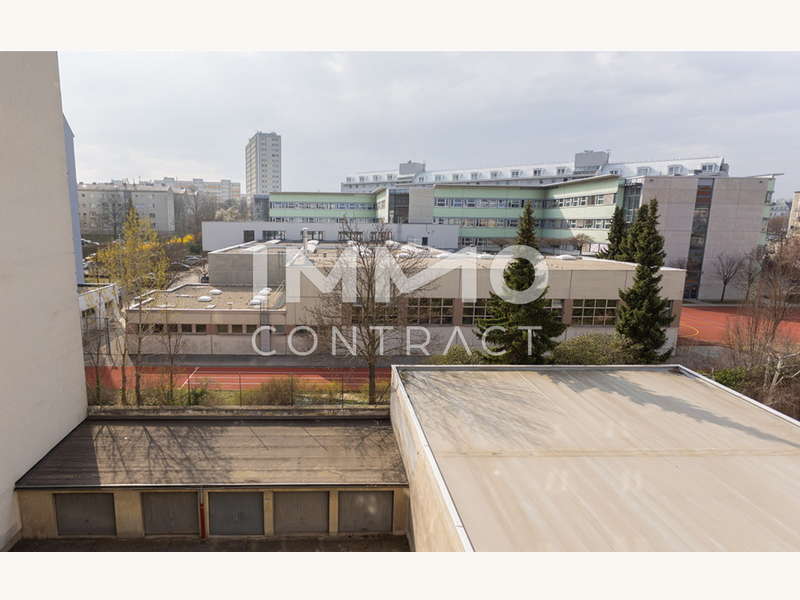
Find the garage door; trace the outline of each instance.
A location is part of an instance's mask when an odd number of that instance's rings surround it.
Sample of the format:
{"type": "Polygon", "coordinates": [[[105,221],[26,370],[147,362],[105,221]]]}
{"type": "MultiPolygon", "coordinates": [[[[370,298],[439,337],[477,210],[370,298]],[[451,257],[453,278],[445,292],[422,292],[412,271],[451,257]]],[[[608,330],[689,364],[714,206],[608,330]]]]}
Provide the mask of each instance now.
{"type": "Polygon", "coordinates": [[[196,492],[145,492],[141,495],[145,535],[190,535],[199,533],[198,504],[196,492]]]}
{"type": "Polygon", "coordinates": [[[210,534],[215,535],[264,535],[264,517],[263,496],[261,492],[209,492],[210,534]]]}
{"type": "Polygon", "coordinates": [[[73,493],[71,494],[55,494],[55,499],[58,534],[62,536],[103,535],[116,536],[114,501],[113,493],[73,493]]]}
{"type": "Polygon", "coordinates": [[[328,492],[274,492],[274,530],[276,534],[311,533],[328,533],[328,521],[329,505],[328,492]]]}
{"type": "Polygon", "coordinates": [[[393,502],[393,491],[353,491],[351,492],[339,492],[339,532],[390,532],[392,528],[393,502]]]}

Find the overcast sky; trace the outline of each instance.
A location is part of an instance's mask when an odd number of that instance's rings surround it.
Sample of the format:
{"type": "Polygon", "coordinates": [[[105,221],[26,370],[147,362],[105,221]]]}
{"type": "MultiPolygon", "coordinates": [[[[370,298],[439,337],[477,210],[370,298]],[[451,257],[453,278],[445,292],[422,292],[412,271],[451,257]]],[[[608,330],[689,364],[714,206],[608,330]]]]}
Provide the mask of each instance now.
{"type": "Polygon", "coordinates": [[[282,134],[284,191],[337,191],[345,175],[351,171],[395,168],[400,160],[425,160],[429,169],[566,161],[582,149],[611,149],[612,160],[642,160],[720,154],[730,163],[733,176],[780,172],[776,196],[788,198],[793,190],[800,190],[800,55],[771,53],[122,53],[60,53],[63,108],[74,132],[79,181],[104,181],[113,178],[229,178],[244,183],[244,146],[256,129],[282,134]]]}

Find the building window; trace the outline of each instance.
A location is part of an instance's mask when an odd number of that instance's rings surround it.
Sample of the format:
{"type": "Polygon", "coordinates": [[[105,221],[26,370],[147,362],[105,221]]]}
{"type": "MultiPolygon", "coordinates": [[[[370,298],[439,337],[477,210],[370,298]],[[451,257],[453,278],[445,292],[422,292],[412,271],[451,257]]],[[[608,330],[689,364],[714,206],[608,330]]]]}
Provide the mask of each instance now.
{"type": "Polygon", "coordinates": [[[645,166],[646,167],[638,167],[637,170],[637,175],[640,176],[645,176],[649,174],[650,170],[650,168],[645,166]]]}
{"type": "Polygon", "coordinates": [[[478,172],[473,172],[469,175],[472,180],[476,180],[480,179],[480,173],[478,172]]]}
{"type": "Polygon", "coordinates": [[[249,242],[254,241],[255,237],[255,231],[253,230],[244,230],[243,233],[243,242],[249,242]]]}
{"type": "Polygon", "coordinates": [[[533,169],[533,176],[541,176],[543,173],[543,169],[539,168],[535,169],[533,169]]]}
{"type": "Polygon", "coordinates": [[[702,171],[707,173],[708,172],[714,172],[716,169],[716,165],[713,163],[705,163],[703,164],[702,165],[702,171]]]}
{"type": "Polygon", "coordinates": [[[195,333],[206,333],[207,331],[207,325],[205,324],[195,324],[195,333]]]}
{"type": "Polygon", "coordinates": [[[491,171],[490,176],[492,179],[496,179],[501,177],[502,174],[501,171],[491,171]]]}
{"type": "Polygon", "coordinates": [[[242,334],[243,332],[243,325],[239,324],[235,324],[231,325],[231,333],[234,334],[242,334]]]}
{"type": "Polygon", "coordinates": [[[229,326],[226,324],[220,324],[216,326],[217,333],[220,334],[225,334],[229,333],[229,326]]]}
{"type": "Polygon", "coordinates": [[[619,175],[620,173],[619,169],[610,169],[609,172],[609,174],[614,175],[619,175]]]}
{"type": "Polygon", "coordinates": [[[517,178],[522,177],[522,173],[523,174],[521,170],[512,170],[511,173],[511,177],[513,178],[517,178]]]}
{"type": "Polygon", "coordinates": [[[546,306],[546,308],[552,315],[556,317],[560,320],[563,316],[563,299],[549,299],[549,305],[546,306]]]}
{"type": "Polygon", "coordinates": [[[594,299],[577,299],[573,301],[572,324],[577,325],[610,326],[615,324],[618,300],[594,299]]]}
{"type": "Polygon", "coordinates": [[[338,231],[338,241],[363,241],[363,232],[359,231],[348,232],[346,231],[338,231]]]}
{"type": "Polygon", "coordinates": [[[193,328],[192,324],[181,324],[180,327],[181,333],[191,333],[193,332],[193,328]]]}
{"type": "Polygon", "coordinates": [[[462,321],[464,325],[470,325],[477,324],[478,320],[482,320],[488,318],[487,299],[478,299],[474,302],[464,302],[463,307],[463,319],[462,321]]]}
{"type": "Polygon", "coordinates": [[[444,176],[442,175],[435,175],[434,177],[434,181],[438,182],[444,180],[444,176]]]}
{"type": "Polygon", "coordinates": [[[271,230],[262,230],[262,237],[263,241],[272,240],[272,239],[285,240],[286,231],[271,230]]]}
{"type": "Polygon", "coordinates": [[[452,180],[454,181],[458,181],[460,178],[460,174],[459,174],[455,173],[457,174],[452,174],[452,180]]]}
{"type": "Polygon", "coordinates": [[[254,334],[257,328],[257,325],[251,324],[245,326],[246,332],[248,334],[254,334]]]}
{"type": "Polygon", "coordinates": [[[668,168],[668,174],[671,175],[681,175],[682,171],[682,166],[680,165],[670,165],[668,168]]]}
{"type": "Polygon", "coordinates": [[[408,322],[411,324],[430,324],[435,325],[452,324],[453,318],[453,298],[434,298],[412,297],[408,299],[408,322]]]}
{"type": "Polygon", "coordinates": [[[565,167],[558,167],[556,171],[556,174],[559,175],[565,175],[567,172],[567,168],[565,167]]]}
{"type": "Polygon", "coordinates": [[[379,241],[384,241],[392,239],[392,230],[388,230],[384,231],[370,231],[370,241],[374,242],[379,241]]]}

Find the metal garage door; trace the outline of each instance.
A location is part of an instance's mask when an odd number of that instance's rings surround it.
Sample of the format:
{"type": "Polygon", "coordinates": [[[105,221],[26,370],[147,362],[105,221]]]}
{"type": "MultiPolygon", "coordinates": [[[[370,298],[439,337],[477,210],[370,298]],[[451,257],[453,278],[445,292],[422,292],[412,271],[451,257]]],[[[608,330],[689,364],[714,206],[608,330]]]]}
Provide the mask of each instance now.
{"type": "Polygon", "coordinates": [[[393,502],[393,491],[352,491],[350,492],[339,492],[339,532],[390,532],[392,528],[393,502]]]}
{"type": "Polygon", "coordinates": [[[113,493],[83,493],[61,494],[55,494],[55,500],[58,534],[62,536],[77,535],[116,535],[114,500],[113,493]]]}
{"type": "Polygon", "coordinates": [[[274,530],[276,534],[307,533],[328,533],[329,492],[274,492],[274,530]]]}
{"type": "Polygon", "coordinates": [[[197,494],[193,492],[143,492],[141,496],[145,535],[166,535],[173,534],[182,535],[199,534],[198,506],[197,494]]]}
{"type": "Polygon", "coordinates": [[[210,534],[215,535],[264,535],[264,519],[263,494],[259,492],[209,492],[209,514],[210,534]]]}

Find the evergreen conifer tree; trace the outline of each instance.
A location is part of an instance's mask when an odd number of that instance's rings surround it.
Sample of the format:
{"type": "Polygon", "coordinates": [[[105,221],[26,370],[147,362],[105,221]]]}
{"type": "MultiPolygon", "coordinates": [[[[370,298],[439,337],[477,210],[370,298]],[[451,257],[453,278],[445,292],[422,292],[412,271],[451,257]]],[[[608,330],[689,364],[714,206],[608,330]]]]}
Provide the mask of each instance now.
{"type": "MultiPolygon", "coordinates": [[[[560,318],[552,314],[548,307],[550,301],[545,298],[546,289],[538,298],[526,304],[517,304],[511,303],[492,293],[487,305],[487,319],[479,320],[477,328],[479,335],[483,335],[490,327],[499,326],[505,328],[491,330],[486,335],[487,344],[493,352],[504,352],[499,357],[484,352],[483,357],[486,362],[509,364],[540,364],[546,361],[544,354],[554,348],[556,344],[552,339],[562,333],[565,327],[560,318]],[[538,326],[542,329],[531,331],[517,329],[522,326],[538,326]]],[[[536,273],[534,265],[522,258],[516,258],[504,270],[504,281],[509,288],[516,291],[526,290],[533,285],[536,273]]],[[[536,248],[536,239],[534,231],[532,209],[529,201],[525,206],[519,223],[516,244],[536,248]]]]}
{"type": "Polygon", "coordinates": [[[608,233],[608,244],[606,249],[597,254],[598,258],[614,260],[620,260],[621,246],[625,238],[627,228],[624,219],[624,212],[620,206],[616,206],[613,215],[608,233]]]}
{"type": "Polygon", "coordinates": [[[636,262],[637,245],[640,236],[639,232],[644,226],[649,217],[649,204],[642,204],[637,211],[636,218],[633,223],[626,227],[625,234],[619,244],[617,254],[615,260],[626,262],[636,262]]]}
{"type": "Polygon", "coordinates": [[[664,239],[658,232],[658,204],[654,198],[648,205],[644,205],[640,208],[635,227],[631,227],[627,241],[629,251],[633,252],[634,259],[637,264],[634,282],[630,288],[620,291],[621,305],[619,309],[616,327],[617,332],[625,337],[639,362],[646,364],[662,362],[669,356],[670,352],[658,353],[666,342],[666,328],[672,321],[668,301],[660,295],[660,284],[662,277],[658,270],[664,265],[664,239]]]}

